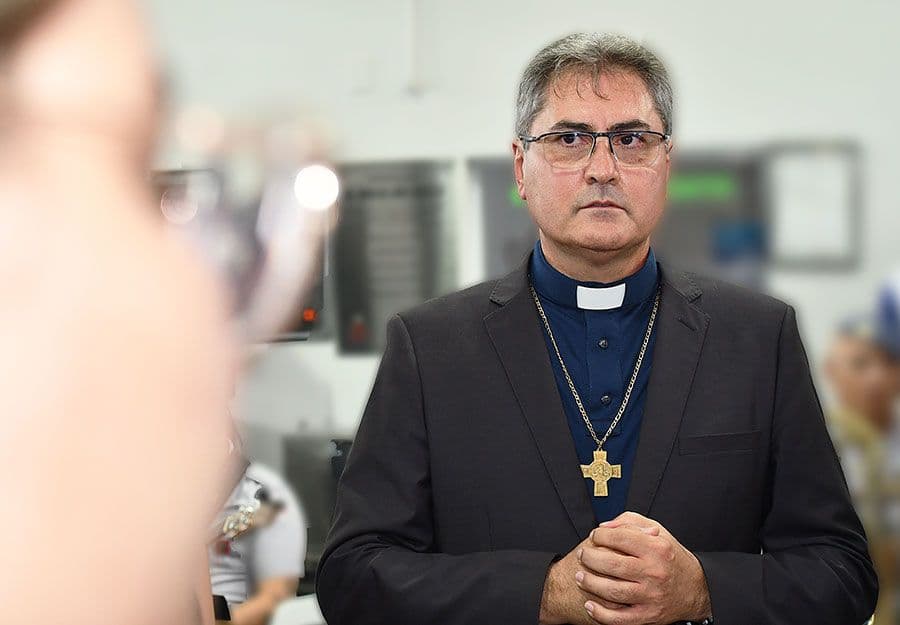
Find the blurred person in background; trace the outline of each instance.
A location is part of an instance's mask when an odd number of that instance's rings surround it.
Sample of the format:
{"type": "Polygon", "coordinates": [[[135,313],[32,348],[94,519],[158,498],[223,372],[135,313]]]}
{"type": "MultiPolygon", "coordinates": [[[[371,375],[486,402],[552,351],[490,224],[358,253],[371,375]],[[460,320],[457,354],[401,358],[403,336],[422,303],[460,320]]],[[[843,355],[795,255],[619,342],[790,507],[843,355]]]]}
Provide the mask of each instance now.
{"type": "MultiPolygon", "coordinates": [[[[834,400],[828,415],[836,438],[849,442],[883,441],[890,437],[897,424],[895,411],[898,391],[896,382],[897,356],[879,334],[875,319],[870,315],[862,315],[847,319],[839,327],[828,349],[824,370],[834,394],[834,400]]],[[[865,480],[855,475],[847,475],[852,486],[861,485],[865,480]]]]}
{"type": "MultiPolygon", "coordinates": [[[[895,583],[892,590],[895,622],[900,624],[900,609],[896,608],[900,600],[900,589],[896,585],[897,572],[900,568],[900,429],[895,422],[892,436],[889,441],[885,455],[885,473],[884,484],[888,500],[886,518],[891,565],[895,576],[895,583]]],[[[891,376],[894,382],[895,412],[895,419],[900,419],[900,270],[895,270],[883,283],[878,296],[876,321],[879,340],[893,354],[891,376]]]]}
{"type": "Polygon", "coordinates": [[[893,377],[897,394],[900,398],[900,270],[897,270],[886,279],[878,294],[876,321],[877,332],[881,342],[895,357],[894,362],[893,377]]]}
{"type": "Polygon", "coordinates": [[[193,624],[213,620],[205,549],[209,522],[227,495],[230,425],[224,418],[236,359],[221,289],[183,244],[164,229],[145,183],[156,132],[159,95],[155,63],[136,5],[124,0],[0,0],[0,345],[0,415],[0,489],[5,501],[0,547],[4,564],[0,579],[0,620],[6,624],[193,624]]]}
{"type": "Polygon", "coordinates": [[[898,477],[892,470],[891,457],[900,452],[900,438],[895,410],[899,391],[897,384],[898,357],[874,315],[858,315],[845,320],[839,327],[828,349],[824,370],[833,394],[833,400],[827,412],[830,431],[839,452],[850,490],[865,526],[870,542],[870,548],[883,588],[876,612],[876,622],[894,623],[896,618],[895,597],[892,591],[896,581],[895,547],[896,533],[890,520],[898,477]]]}
{"type": "Polygon", "coordinates": [[[225,508],[227,515],[237,515],[239,526],[234,531],[220,537],[210,548],[210,569],[213,593],[225,597],[230,607],[231,622],[237,625],[266,625],[281,602],[296,596],[299,580],[303,576],[306,545],[306,526],[303,514],[295,496],[287,482],[275,472],[258,462],[251,462],[231,494],[225,508]]]}

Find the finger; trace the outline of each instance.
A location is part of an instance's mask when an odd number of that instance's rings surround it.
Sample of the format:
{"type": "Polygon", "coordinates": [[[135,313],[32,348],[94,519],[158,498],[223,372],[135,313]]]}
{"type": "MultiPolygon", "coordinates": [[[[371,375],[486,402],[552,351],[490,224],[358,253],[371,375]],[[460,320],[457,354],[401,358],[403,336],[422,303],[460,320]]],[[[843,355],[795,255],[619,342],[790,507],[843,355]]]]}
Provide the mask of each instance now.
{"type": "Polygon", "coordinates": [[[643,602],[645,599],[642,585],[633,582],[597,575],[579,569],[575,576],[576,583],[581,590],[606,601],[620,604],[629,605],[643,602]]]}
{"type": "Polygon", "coordinates": [[[614,551],[604,547],[588,547],[582,551],[578,561],[591,572],[605,576],[633,582],[640,582],[644,578],[642,562],[639,558],[614,551]]]}
{"type": "Polygon", "coordinates": [[[653,520],[638,513],[630,511],[626,511],[621,513],[612,519],[606,521],[600,525],[617,523],[615,524],[625,524],[648,525],[652,524],[653,520]]]}
{"type": "Polygon", "coordinates": [[[622,608],[629,607],[625,604],[619,604],[612,602],[607,601],[603,599],[590,595],[583,593],[586,601],[591,601],[597,603],[608,610],[621,610],[622,608]]]}
{"type": "Polygon", "coordinates": [[[597,527],[591,533],[590,540],[596,547],[605,547],[624,554],[639,557],[644,557],[654,552],[653,541],[658,541],[659,537],[649,535],[634,526],[626,525],[616,528],[597,527]]]}
{"type": "Polygon", "coordinates": [[[596,596],[585,591],[580,592],[583,602],[590,601],[596,603],[609,610],[619,610],[626,607],[630,607],[626,604],[620,604],[603,599],[596,596]]]}
{"type": "Polygon", "coordinates": [[[643,528],[656,530],[657,535],[662,525],[649,518],[634,512],[626,511],[613,519],[600,524],[601,527],[609,527],[613,528],[628,525],[634,525],[643,528]]]}
{"type": "Polygon", "coordinates": [[[658,536],[663,534],[665,530],[659,526],[640,526],[628,523],[607,522],[611,524],[602,524],[598,526],[598,528],[611,529],[632,528],[645,534],[651,536],[658,536]]]}
{"type": "Polygon", "coordinates": [[[647,535],[656,536],[661,535],[664,530],[659,526],[640,526],[629,523],[623,523],[612,526],[607,526],[601,525],[600,527],[615,529],[625,527],[631,527],[636,529],[647,535]]]}
{"type": "Polygon", "coordinates": [[[617,609],[610,609],[593,600],[589,600],[583,605],[591,618],[597,623],[603,625],[641,625],[653,621],[652,617],[647,613],[646,609],[641,606],[628,606],[617,609]]]}

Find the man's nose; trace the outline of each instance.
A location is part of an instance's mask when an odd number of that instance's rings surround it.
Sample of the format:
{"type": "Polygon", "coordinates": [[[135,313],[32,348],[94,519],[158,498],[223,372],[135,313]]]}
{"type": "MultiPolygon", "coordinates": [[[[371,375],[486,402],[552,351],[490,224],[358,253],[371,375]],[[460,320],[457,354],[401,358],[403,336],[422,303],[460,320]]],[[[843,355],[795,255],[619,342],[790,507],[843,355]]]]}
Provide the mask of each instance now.
{"type": "Polygon", "coordinates": [[[601,184],[606,184],[618,178],[619,174],[618,164],[610,148],[609,141],[604,137],[598,137],[596,143],[593,153],[589,158],[584,171],[586,181],[590,184],[598,183],[601,184]]]}

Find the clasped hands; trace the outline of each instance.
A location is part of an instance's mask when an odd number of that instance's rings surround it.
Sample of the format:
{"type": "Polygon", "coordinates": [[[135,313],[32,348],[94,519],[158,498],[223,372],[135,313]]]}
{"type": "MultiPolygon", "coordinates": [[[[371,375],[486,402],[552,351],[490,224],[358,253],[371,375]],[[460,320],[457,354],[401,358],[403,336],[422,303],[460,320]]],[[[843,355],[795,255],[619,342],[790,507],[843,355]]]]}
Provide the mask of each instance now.
{"type": "Polygon", "coordinates": [[[601,524],[581,543],[562,559],[551,566],[545,583],[540,614],[540,625],[666,625],[679,621],[700,621],[711,616],[711,607],[706,579],[698,559],[684,547],[658,522],[633,512],[626,512],[614,519],[601,524]]]}

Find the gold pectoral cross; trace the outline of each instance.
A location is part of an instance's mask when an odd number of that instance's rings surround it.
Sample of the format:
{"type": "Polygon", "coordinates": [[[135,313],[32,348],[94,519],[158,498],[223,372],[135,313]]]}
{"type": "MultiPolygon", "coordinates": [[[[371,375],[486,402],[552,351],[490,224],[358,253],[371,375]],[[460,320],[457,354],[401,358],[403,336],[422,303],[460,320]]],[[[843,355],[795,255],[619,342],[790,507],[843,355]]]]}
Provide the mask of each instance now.
{"type": "Polygon", "coordinates": [[[594,480],[594,496],[599,497],[603,497],[608,496],[608,481],[612,478],[621,478],[621,465],[611,465],[607,460],[607,452],[599,449],[593,452],[593,462],[589,465],[581,465],[581,469],[584,477],[594,480]]]}

